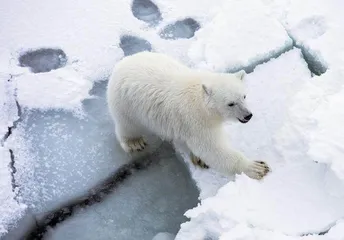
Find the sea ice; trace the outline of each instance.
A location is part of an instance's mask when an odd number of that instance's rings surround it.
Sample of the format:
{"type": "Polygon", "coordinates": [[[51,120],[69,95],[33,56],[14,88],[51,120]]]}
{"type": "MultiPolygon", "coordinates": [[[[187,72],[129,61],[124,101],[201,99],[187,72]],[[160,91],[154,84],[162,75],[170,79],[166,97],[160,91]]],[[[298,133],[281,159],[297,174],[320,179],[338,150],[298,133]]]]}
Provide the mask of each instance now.
{"type": "Polygon", "coordinates": [[[12,181],[12,173],[10,168],[11,162],[11,158],[10,153],[8,149],[0,146],[0,239],[2,239],[13,227],[14,229],[16,224],[20,218],[24,216],[26,209],[26,205],[18,203],[15,199],[16,195],[12,187],[13,182],[12,181]]]}
{"type": "Polygon", "coordinates": [[[29,206],[33,213],[43,213],[57,207],[66,201],[83,193],[99,181],[107,176],[128,160],[128,156],[121,150],[115,139],[113,125],[108,114],[104,94],[104,82],[96,84],[91,93],[94,99],[85,100],[83,106],[85,111],[84,116],[76,116],[71,112],[60,110],[26,110],[22,113],[21,120],[7,141],[7,146],[11,148],[15,157],[15,166],[17,170],[15,176],[19,191],[18,199],[29,206]]]}
{"type": "Polygon", "coordinates": [[[47,235],[47,239],[55,240],[62,239],[97,239],[101,240],[114,239],[124,240],[139,239],[152,239],[158,232],[167,232],[176,234],[182,222],[187,221],[183,214],[187,209],[194,207],[197,203],[199,193],[190,177],[189,173],[182,162],[177,159],[172,148],[168,145],[164,145],[158,151],[145,159],[139,159],[143,161],[149,160],[153,161],[152,165],[145,169],[138,171],[127,179],[120,185],[107,197],[100,203],[79,211],[52,230],[47,235]],[[91,227],[85,228],[86,225],[91,227]]]}
{"type": "Polygon", "coordinates": [[[17,99],[21,107],[40,109],[44,110],[51,109],[62,109],[76,111],[81,111],[82,105],[82,100],[88,97],[93,84],[91,81],[83,77],[75,70],[67,68],[37,74],[31,73],[23,74],[13,79],[16,85],[17,99]]]}
{"type": "Polygon", "coordinates": [[[18,111],[15,100],[15,88],[13,83],[9,74],[1,73],[0,71],[0,142],[2,142],[5,136],[8,134],[9,128],[13,126],[13,122],[18,119],[18,111]]]}
{"type": "Polygon", "coordinates": [[[231,0],[225,2],[219,12],[212,21],[206,24],[195,35],[195,42],[193,42],[189,51],[189,56],[196,66],[216,71],[228,71],[232,72],[243,68],[248,72],[252,72],[255,66],[292,48],[292,41],[283,27],[279,22],[265,13],[265,7],[257,1],[247,0],[241,1],[235,0],[231,0]]]}
{"type": "MultiPolygon", "coordinates": [[[[232,144],[252,159],[265,159],[272,167],[272,172],[261,183],[244,176],[237,177],[236,182],[231,182],[222,187],[215,196],[203,200],[200,206],[188,211],[186,215],[192,219],[183,225],[176,239],[200,239],[208,236],[223,239],[231,234],[223,235],[226,231],[230,233],[240,226],[248,227],[253,226],[258,229],[273,231],[277,234],[298,235],[325,231],[336,223],[338,219],[344,217],[344,209],[342,203],[344,199],[343,185],[331,170],[323,164],[316,164],[307,157],[307,146],[301,143],[304,139],[302,134],[297,139],[293,125],[299,127],[297,120],[302,120],[302,113],[299,119],[296,113],[301,113],[302,108],[293,108],[298,93],[302,96],[302,91],[311,80],[309,71],[300,50],[294,49],[277,58],[257,67],[254,72],[244,79],[247,84],[247,100],[254,116],[250,122],[245,125],[233,124],[227,127],[232,144]],[[286,124],[290,122],[294,124],[286,124]]],[[[199,186],[201,181],[193,175],[199,186]]],[[[250,236],[247,231],[243,236],[250,236]]]]}

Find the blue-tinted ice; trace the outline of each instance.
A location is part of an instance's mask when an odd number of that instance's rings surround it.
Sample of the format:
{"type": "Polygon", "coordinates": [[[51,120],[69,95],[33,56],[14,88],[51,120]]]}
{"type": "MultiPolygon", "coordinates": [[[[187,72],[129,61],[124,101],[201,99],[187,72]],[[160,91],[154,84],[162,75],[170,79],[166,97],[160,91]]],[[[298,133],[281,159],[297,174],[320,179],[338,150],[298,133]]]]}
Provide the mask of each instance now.
{"type": "Polygon", "coordinates": [[[171,147],[164,145],[157,153],[154,157],[152,165],[145,169],[139,171],[130,177],[101,203],[92,206],[86,209],[80,210],[71,218],[60,224],[53,230],[47,234],[47,239],[56,240],[68,239],[99,240],[130,240],[134,239],[151,240],[158,232],[167,232],[176,234],[179,229],[181,223],[187,220],[183,215],[185,211],[196,206],[198,196],[198,192],[194,185],[190,180],[189,174],[180,161],[176,157],[171,147]]]}
{"type": "Polygon", "coordinates": [[[115,139],[113,125],[109,117],[104,96],[105,82],[100,83],[92,90],[97,98],[83,101],[86,115],[82,120],[71,113],[60,110],[50,110],[46,111],[34,110],[25,110],[21,120],[13,134],[14,142],[23,142],[13,149],[15,158],[16,176],[16,182],[19,186],[19,197],[24,203],[28,204],[34,213],[42,213],[52,210],[67,200],[75,197],[83,193],[99,181],[107,176],[128,160],[128,156],[121,150],[115,139]]]}

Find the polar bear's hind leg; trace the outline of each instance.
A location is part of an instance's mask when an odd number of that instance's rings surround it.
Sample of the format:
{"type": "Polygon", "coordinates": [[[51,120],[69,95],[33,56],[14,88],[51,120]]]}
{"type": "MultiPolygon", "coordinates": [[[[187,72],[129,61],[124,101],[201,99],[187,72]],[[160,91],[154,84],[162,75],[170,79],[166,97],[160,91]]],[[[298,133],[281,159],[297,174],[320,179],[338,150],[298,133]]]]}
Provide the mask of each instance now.
{"type": "Polygon", "coordinates": [[[119,142],[124,151],[130,153],[143,151],[147,145],[147,144],[142,135],[141,134],[140,128],[131,123],[131,121],[127,119],[128,120],[124,120],[118,121],[116,118],[115,125],[115,130],[117,139],[119,142]]]}

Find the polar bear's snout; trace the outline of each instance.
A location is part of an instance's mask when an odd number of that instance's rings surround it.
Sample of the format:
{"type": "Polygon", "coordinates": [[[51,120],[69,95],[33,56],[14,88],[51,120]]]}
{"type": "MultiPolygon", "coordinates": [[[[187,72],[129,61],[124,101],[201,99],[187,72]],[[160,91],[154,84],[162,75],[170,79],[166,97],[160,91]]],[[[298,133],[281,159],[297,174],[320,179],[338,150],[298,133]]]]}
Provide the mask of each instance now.
{"type": "Polygon", "coordinates": [[[252,112],[247,108],[245,103],[242,103],[237,105],[236,114],[235,114],[237,119],[242,123],[246,123],[250,121],[253,116],[252,112]]]}
{"type": "Polygon", "coordinates": [[[246,116],[242,119],[238,118],[238,119],[241,123],[245,123],[249,122],[253,115],[252,113],[246,116]]]}
{"type": "Polygon", "coordinates": [[[253,114],[251,113],[249,114],[248,115],[244,117],[244,120],[248,121],[252,118],[253,114]]]}

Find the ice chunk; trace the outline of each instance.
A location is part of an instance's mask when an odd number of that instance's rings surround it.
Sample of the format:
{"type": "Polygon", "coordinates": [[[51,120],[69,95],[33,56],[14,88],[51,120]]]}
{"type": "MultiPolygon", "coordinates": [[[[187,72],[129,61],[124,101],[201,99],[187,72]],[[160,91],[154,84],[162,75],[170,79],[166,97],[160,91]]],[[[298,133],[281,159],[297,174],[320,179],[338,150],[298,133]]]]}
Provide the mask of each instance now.
{"type": "Polygon", "coordinates": [[[42,109],[60,108],[70,110],[74,110],[76,111],[81,110],[81,101],[85,98],[89,96],[89,92],[92,87],[92,82],[82,77],[82,76],[72,69],[64,68],[51,72],[36,74],[31,73],[25,74],[15,78],[17,89],[17,98],[21,106],[26,107],[42,109]]]}
{"type": "Polygon", "coordinates": [[[251,0],[237,1],[239,0],[225,1],[219,12],[210,23],[206,24],[203,28],[198,31],[195,36],[196,40],[191,46],[189,52],[189,56],[196,66],[216,71],[228,71],[232,72],[244,68],[247,72],[251,72],[257,64],[261,63],[292,48],[292,41],[283,27],[279,22],[265,13],[265,7],[257,1],[251,0]]]}
{"type": "Polygon", "coordinates": [[[21,121],[11,135],[7,143],[13,151],[17,171],[15,175],[19,191],[18,199],[29,206],[34,213],[41,213],[53,209],[69,199],[73,198],[83,193],[111,173],[128,160],[128,156],[122,152],[115,139],[113,125],[108,114],[104,93],[106,81],[95,86],[92,92],[95,98],[84,101],[83,105],[85,112],[84,118],[76,117],[73,113],[61,110],[27,110],[23,112],[21,121]]]}
{"type": "MultiPolygon", "coordinates": [[[[247,85],[247,98],[248,106],[253,112],[254,117],[247,125],[233,124],[227,128],[233,146],[243,152],[251,159],[264,159],[272,166],[272,172],[262,183],[249,179],[244,175],[237,178],[236,182],[230,183],[221,188],[215,197],[203,200],[201,206],[187,212],[187,216],[191,217],[191,221],[182,225],[181,230],[176,239],[201,239],[208,236],[217,239],[223,235],[223,239],[231,234],[235,235],[233,231],[241,225],[263,230],[274,231],[278,235],[273,235],[266,239],[274,239],[272,236],[285,235],[296,235],[310,233],[319,233],[325,231],[335,224],[337,220],[344,217],[344,209],[341,203],[344,199],[343,184],[330,169],[323,164],[315,164],[307,154],[307,135],[314,126],[309,116],[317,107],[326,95],[338,91],[339,75],[330,74],[331,70],[320,77],[310,79],[311,74],[307,67],[300,50],[294,49],[258,67],[244,79],[247,85]],[[222,234],[229,231],[228,235],[222,234]]],[[[192,173],[198,184],[201,177],[192,173]]],[[[247,232],[242,235],[247,238],[254,236],[247,232]]]]}
{"type": "Polygon", "coordinates": [[[327,101],[323,101],[317,108],[314,113],[309,116],[317,121],[317,126],[310,134],[310,146],[309,153],[312,159],[316,161],[330,164],[332,169],[340,179],[344,180],[344,147],[342,144],[344,141],[344,134],[342,125],[344,118],[344,112],[339,106],[344,106],[344,87],[342,86],[340,91],[337,93],[328,97],[327,101]]]}
{"type": "Polygon", "coordinates": [[[165,39],[169,39],[188,38],[192,38],[194,35],[196,31],[200,29],[200,26],[198,22],[191,18],[185,18],[187,19],[176,21],[175,23],[167,25],[160,33],[160,36],[165,39]]]}
{"type": "Polygon", "coordinates": [[[25,214],[26,208],[26,204],[19,204],[15,199],[15,193],[12,187],[12,182],[11,171],[10,167],[11,159],[9,150],[3,147],[0,147],[0,237],[1,239],[10,231],[15,228],[17,223],[25,214]]]}
{"type": "Polygon", "coordinates": [[[23,53],[19,58],[19,60],[20,66],[24,67],[28,67],[30,68],[32,72],[37,73],[44,72],[48,72],[55,69],[60,68],[65,66],[67,62],[67,57],[63,50],[62,49],[42,48],[40,49],[34,50],[23,53]]]}
{"type": "Polygon", "coordinates": [[[181,222],[186,220],[183,214],[187,209],[193,207],[197,204],[198,192],[187,170],[182,162],[178,161],[172,148],[168,145],[164,145],[156,153],[140,160],[145,161],[150,159],[153,163],[146,169],[138,171],[126,180],[100,204],[96,204],[86,209],[76,212],[74,216],[60,224],[53,230],[50,233],[47,239],[118,239],[123,240],[128,239],[151,239],[159,232],[167,232],[175,234],[178,230],[181,222]],[[86,225],[93,226],[88,228],[83,227],[86,225]]]}
{"type": "MultiPolygon", "coordinates": [[[[252,180],[245,176],[238,177],[236,182],[230,183],[221,188],[216,196],[202,201],[202,205],[186,213],[187,216],[192,218],[191,222],[183,224],[179,236],[175,239],[201,239],[200,237],[210,233],[219,236],[241,224],[247,227],[254,226],[255,228],[278,232],[288,235],[299,235],[312,233],[316,234],[325,231],[335,224],[336,220],[344,217],[344,207],[342,204],[344,197],[333,196],[328,193],[324,184],[324,174],[328,173],[325,166],[310,162],[298,164],[290,164],[275,169],[262,183],[252,180]],[[195,237],[187,238],[191,232],[195,237]]],[[[342,186],[337,185],[336,191],[343,191],[342,186]]]]}
{"type": "Polygon", "coordinates": [[[148,0],[134,0],[132,4],[132,11],[134,16],[139,19],[153,25],[157,24],[162,20],[161,15],[161,14],[158,8],[152,1],[148,0]]]}
{"type": "Polygon", "coordinates": [[[296,26],[290,27],[289,32],[290,36],[295,40],[296,45],[302,49],[310,70],[317,75],[320,75],[326,72],[327,68],[328,68],[327,63],[319,51],[313,46],[312,42],[319,38],[326,33],[328,26],[325,18],[321,15],[317,16],[314,15],[307,18],[301,20],[296,26]]]}
{"type": "Polygon", "coordinates": [[[121,37],[120,42],[120,47],[121,47],[123,51],[125,56],[131,55],[142,51],[151,51],[152,49],[151,44],[146,40],[138,37],[127,35],[125,35],[121,37]]]}
{"type": "MultiPolygon", "coordinates": [[[[332,105],[330,107],[327,102],[337,101],[341,101],[338,95],[342,88],[342,84],[341,80],[344,74],[340,69],[329,69],[327,72],[320,76],[315,77],[305,82],[299,92],[293,98],[290,102],[288,112],[288,120],[275,137],[276,145],[283,157],[289,161],[299,161],[303,160],[323,162],[333,164],[332,167],[338,177],[343,179],[342,162],[340,155],[343,155],[342,149],[337,147],[336,140],[342,139],[339,135],[341,128],[337,126],[341,124],[340,119],[342,112],[341,108],[334,109],[332,105]],[[338,129],[335,132],[329,133],[334,126],[338,129]],[[325,118],[331,118],[331,128],[329,124],[325,118]],[[317,150],[314,147],[322,146],[322,148],[317,150]]],[[[339,194],[335,191],[331,191],[331,194],[339,194]]]]}
{"type": "Polygon", "coordinates": [[[289,33],[289,34],[295,41],[296,45],[300,47],[303,51],[310,68],[315,74],[320,75],[324,73],[329,68],[333,68],[333,66],[340,65],[342,56],[344,51],[343,43],[343,28],[341,27],[344,20],[342,13],[337,9],[342,9],[344,6],[342,1],[335,0],[331,0],[330,4],[318,0],[314,1],[285,1],[274,0],[270,1],[264,1],[266,5],[270,8],[271,14],[277,18],[285,27],[289,33]]]}

